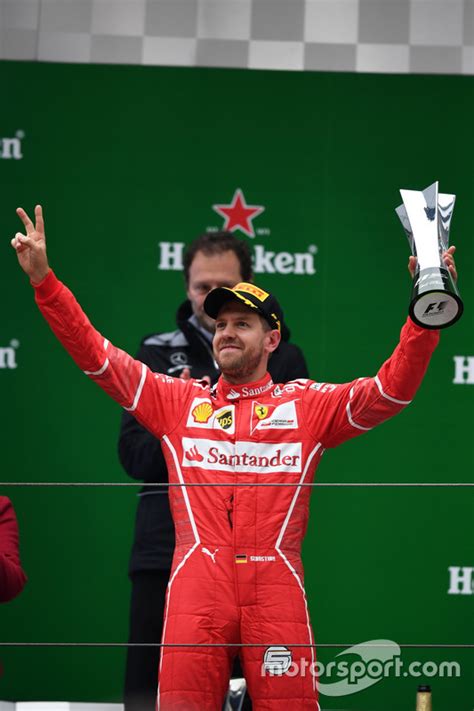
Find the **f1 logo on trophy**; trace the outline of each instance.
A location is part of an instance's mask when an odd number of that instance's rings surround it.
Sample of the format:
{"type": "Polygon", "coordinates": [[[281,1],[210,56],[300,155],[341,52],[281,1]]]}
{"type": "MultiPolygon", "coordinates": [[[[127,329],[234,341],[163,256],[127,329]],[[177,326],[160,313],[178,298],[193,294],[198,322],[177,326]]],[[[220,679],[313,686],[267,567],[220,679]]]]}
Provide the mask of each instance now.
{"type": "Polygon", "coordinates": [[[404,203],[395,209],[406,233],[413,255],[417,257],[418,262],[413,282],[412,295],[409,311],[412,320],[418,325],[426,329],[438,329],[445,328],[455,323],[463,314],[463,304],[456,286],[441,256],[449,248],[449,233],[456,195],[438,193],[438,181],[421,191],[409,190],[399,190],[404,203]]]}

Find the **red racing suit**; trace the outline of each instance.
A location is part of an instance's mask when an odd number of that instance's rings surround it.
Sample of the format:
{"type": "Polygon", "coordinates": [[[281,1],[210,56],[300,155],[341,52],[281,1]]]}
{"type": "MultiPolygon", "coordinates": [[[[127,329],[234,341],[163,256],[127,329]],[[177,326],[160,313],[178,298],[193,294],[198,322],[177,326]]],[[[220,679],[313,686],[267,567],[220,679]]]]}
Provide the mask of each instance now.
{"type": "Polygon", "coordinates": [[[69,290],[51,272],[36,289],[36,300],[49,325],[82,370],[162,441],[169,474],[171,507],[176,530],[176,545],[166,607],[163,641],[163,648],[157,703],[159,711],[219,711],[226,692],[233,657],[241,643],[241,658],[255,711],[318,709],[316,679],[307,666],[315,661],[314,642],[304,588],[301,547],[307,524],[311,487],[300,486],[311,482],[323,451],[370,429],[397,413],[414,398],[440,334],[421,329],[408,320],[402,329],[400,342],[374,378],[363,378],[339,385],[297,380],[282,386],[273,384],[268,374],[261,381],[242,386],[230,385],[221,378],[213,390],[202,381],[185,381],[157,374],[112,345],[94,329],[69,290]]]}
{"type": "Polygon", "coordinates": [[[27,580],[26,576],[21,566],[19,551],[19,539],[17,519],[11,501],[6,497],[0,495],[0,603],[8,602],[18,595],[23,588],[27,580]]]}

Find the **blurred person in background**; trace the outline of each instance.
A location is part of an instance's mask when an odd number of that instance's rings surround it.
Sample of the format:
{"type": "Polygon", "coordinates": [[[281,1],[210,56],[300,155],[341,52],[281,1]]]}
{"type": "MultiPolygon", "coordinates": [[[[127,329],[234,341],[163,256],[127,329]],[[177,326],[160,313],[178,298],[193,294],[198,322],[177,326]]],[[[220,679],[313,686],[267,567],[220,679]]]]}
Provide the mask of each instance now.
{"type": "Polygon", "coordinates": [[[11,501],[6,497],[0,495],[0,602],[2,603],[10,601],[18,595],[22,590],[27,580],[27,578],[22,568],[19,553],[19,536],[17,520],[11,501]]]}
{"type": "MultiPolygon", "coordinates": [[[[216,322],[205,313],[203,304],[208,292],[217,287],[231,287],[240,282],[250,282],[253,278],[251,256],[247,243],[227,231],[202,234],[188,246],[184,256],[184,277],[187,299],[179,306],[176,316],[177,329],[168,333],[154,334],[143,338],[136,357],[155,371],[175,377],[206,379],[213,385],[220,374],[211,349],[216,322]]],[[[129,570],[132,586],[130,612],[129,643],[160,644],[162,635],[166,590],[170,575],[175,542],[175,535],[166,486],[146,486],[140,491],[129,570]]],[[[118,449],[121,463],[128,475],[144,482],[168,482],[168,473],[160,442],[129,413],[123,413],[118,449]]],[[[125,681],[124,699],[126,711],[155,711],[160,647],[128,647],[125,681]]],[[[270,360],[268,369],[275,383],[285,383],[292,379],[309,377],[303,354],[297,346],[289,343],[289,329],[283,324],[281,344],[270,360]]],[[[236,665],[233,676],[243,676],[240,666],[236,665]]],[[[247,694],[243,709],[251,709],[251,704],[247,694]]]]}

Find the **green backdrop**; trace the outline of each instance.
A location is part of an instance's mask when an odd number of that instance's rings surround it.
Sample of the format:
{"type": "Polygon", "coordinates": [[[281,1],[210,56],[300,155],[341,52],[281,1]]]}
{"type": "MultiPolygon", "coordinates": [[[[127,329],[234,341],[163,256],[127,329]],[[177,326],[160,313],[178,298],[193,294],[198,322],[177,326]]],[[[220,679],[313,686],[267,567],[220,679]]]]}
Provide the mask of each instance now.
{"type": "MultiPolygon", "coordinates": [[[[368,435],[327,453],[317,475],[322,482],[466,482],[473,479],[473,377],[466,372],[455,385],[454,357],[474,358],[473,285],[473,78],[60,65],[2,62],[0,68],[3,101],[0,122],[0,230],[3,241],[0,264],[1,481],[126,482],[115,452],[121,411],[69,361],[38,314],[25,276],[19,271],[9,240],[19,226],[14,207],[44,205],[51,263],[59,276],[71,287],[95,325],[115,343],[134,353],[143,334],[174,329],[174,310],[183,295],[180,271],[158,269],[161,242],[189,242],[203,230],[222,228],[223,220],[211,206],[228,203],[239,187],[248,203],[266,208],[253,222],[257,235],[248,241],[267,251],[310,254],[315,274],[259,273],[259,284],[279,294],[295,341],[303,348],[314,379],[339,382],[374,373],[394,346],[407,311],[410,283],[406,268],[409,247],[393,209],[400,203],[398,188],[421,189],[439,178],[442,191],[458,194],[451,239],[458,246],[459,286],[466,305],[462,321],[445,332],[415,403],[399,417],[368,435]]],[[[472,594],[449,594],[449,566],[472,567],[472,490],[459,488],[316,488],[304,551],[308,597],[317,642],[357,644],[382,637],[403,644],[468,644],[472,642],[472,594]]],[[[126,642],[129,588],[127,567],[136,501],[134,488],[15,488],[2,485],[0,493],[12,497],[20,522],[22,559],[30,581],[19,599],[0,607],[0,642],[126,642]]],[[[0,699],[120,700],[125,655],[124,648],[1,648],[0,699]]],[[[421,678],[433,686],[436,710],[472,711],[473,649],[404,649],[402,661],[457,660],[461,665],[461,679],[421,678]]],[[[365,691],[340,698],[322,697],[322,708],[395,711],[414,708],[417,678],[387,678],[365,691]]],[[[330,662],[341,649],[319,649],[321,661],[330,662]]]]}

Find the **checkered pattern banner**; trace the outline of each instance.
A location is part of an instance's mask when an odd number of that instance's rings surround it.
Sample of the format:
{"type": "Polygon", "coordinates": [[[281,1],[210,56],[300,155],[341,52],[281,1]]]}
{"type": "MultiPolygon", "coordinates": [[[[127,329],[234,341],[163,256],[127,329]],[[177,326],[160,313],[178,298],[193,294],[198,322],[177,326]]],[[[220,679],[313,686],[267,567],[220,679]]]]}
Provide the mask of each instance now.
{"type": "Polygon", "coordinates": [[[474,74],[474,0],[0,0],[0,59],[65,62],[192,66],[235,67],[256,69],[342,71],[400,73],[474,74]]]}

